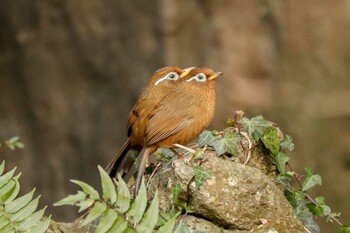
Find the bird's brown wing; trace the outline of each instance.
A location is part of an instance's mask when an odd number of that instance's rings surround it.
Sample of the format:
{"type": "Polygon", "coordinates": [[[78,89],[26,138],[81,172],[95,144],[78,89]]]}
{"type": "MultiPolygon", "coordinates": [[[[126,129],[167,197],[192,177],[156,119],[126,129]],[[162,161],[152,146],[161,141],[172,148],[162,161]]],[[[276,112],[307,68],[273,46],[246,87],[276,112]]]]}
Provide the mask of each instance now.
{"type": "Polygon", "coordinates": [[[138,113],[135,105],[134,107],[130,113],[128,118],[127,127],[127,135],[129,138],[132,132],[132,127],[135,122],[136,121],[138,117],[138,113]]]}
{"type": "MultiPolygon", "coordinates": [[[[151,91],[146,92],[141,95],[131,111],[128,118],[127,127],[127,133],[128,137],[130,137],[132,133],[135,122],[141,123],[146,121],[151,111],[152,112],[156,107],[156,105],[164,98],[161,96],[151,96],[151,91]]],[[[142,132],[136,132],[136,134],[140,134],[142,132]]],[[[143,132],[143,129],[139,129],[139,130],[143,132]]]]}
{"type": "Polygon", "coordinates": [[[192,119],[187,116],[181,109],[175,109],[171,106],[165,105],[160,105],[155,108],[152,112],[146,126],[145,137],[145,142],[147,146],[153,145],[154,144],[165,139],[174,134],[175,134],[187,126],[192,123],[192,119]]]}

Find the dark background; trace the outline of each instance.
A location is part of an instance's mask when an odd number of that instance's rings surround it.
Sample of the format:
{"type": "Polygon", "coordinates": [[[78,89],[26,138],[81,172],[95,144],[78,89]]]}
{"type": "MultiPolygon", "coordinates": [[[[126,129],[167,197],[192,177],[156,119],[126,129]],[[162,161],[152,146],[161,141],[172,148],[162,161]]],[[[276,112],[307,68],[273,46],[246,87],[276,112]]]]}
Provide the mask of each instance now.
{"type": "MultiPolygon", "coordinates": [[[[27,192],[35,185],[38,193],[42,194],[41,203],[47,205],[55,220],[72,221],[77,210],[64,207],[52,208],[52,203],[78,189],[68,179],[81,179],[98,187],[99,179],[96,164],[106,165],[125,139],[125,126],[128,113],[153,72],[162,66],[177,66],[183,68],[191,66],[206,66],[225,73],[217,82],[217,110],[211,128],[222,129],[227,118],[232,117],[235,110],[241,109],[250,117],[261,114],[266,118],[278,123],[283,131],[294,138],[296,149],[291,155],[291,163],[296,171],[302,173],[305,166],[311,167],[323,177],[323,184],[312,195],[323,195],[335,212],[342,212],[342,222],[349,224],[350,214],[349,194],[350,184],[350,2],[346,0],[305,1],[279,0],[251,0],[193,1],[177,0],[155,1],[132,1],[8,0],[1,0],[0,5],[0,139],[4,140],[18,134],[26,146],[24,150],[0,154],[6,160],[8,169],[17,166],[22,173],[21,182],[23,191],[27,192]]],[[[322,226],[323,232],[334,232],[334,226],[322,226]]]]}

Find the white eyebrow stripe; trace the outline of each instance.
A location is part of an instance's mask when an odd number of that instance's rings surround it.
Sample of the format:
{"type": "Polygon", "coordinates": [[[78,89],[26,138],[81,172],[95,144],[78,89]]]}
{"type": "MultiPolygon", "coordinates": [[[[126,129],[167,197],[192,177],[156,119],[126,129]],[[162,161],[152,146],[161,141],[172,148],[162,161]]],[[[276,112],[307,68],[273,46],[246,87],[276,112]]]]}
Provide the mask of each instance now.
{"type": "Polygon", "coordinates": [[[167,79],[167,76],[166,76],[162,78],[161,78],[158,80],[157,81],[155,84],[155,86],[159,84],[161,82],[167,79]]]}
{"type": "Polygon", "coordinates": [[[187,82],[189,82],[196,78],[196,76],[193,77],[186,81],[187,82]]]}

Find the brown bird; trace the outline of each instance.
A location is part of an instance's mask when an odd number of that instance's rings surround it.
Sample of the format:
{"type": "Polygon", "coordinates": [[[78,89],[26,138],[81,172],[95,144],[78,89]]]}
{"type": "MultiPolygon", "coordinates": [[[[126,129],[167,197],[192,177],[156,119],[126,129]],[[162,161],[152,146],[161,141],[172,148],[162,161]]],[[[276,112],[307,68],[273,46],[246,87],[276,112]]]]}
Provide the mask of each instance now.
{"type": "Polygon", "coordinates": [[[170,148],[177,144],[187,144],[200,134],[209,124],[213,116],[215,108],[215,79],[221,75],[221,72],[216,73],[210,69],[206,68],[190,68],[182,70],[175,67],[166,67],[155,72],[146,88],[135,105],[129,116],[128,123],[128,139],[106,169],[112,178],[118,173],[125,173],[124,169],[128,170],[130,165],[125,166],[126,156],[127,152],[131,149],[138,151],[144,150],[139,166],[135,189],[137,194],[148,156],[161,147],[170,148]]]}

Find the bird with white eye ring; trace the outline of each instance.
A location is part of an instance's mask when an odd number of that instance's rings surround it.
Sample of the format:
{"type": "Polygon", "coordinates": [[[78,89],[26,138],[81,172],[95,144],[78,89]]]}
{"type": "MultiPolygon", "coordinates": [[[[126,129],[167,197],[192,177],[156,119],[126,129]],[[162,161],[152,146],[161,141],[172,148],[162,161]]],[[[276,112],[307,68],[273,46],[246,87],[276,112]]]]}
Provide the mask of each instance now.
{"type": "MultiPolygon", "coordinates": [[[[178,80],[187,75],[194,67],[190,67],[185,69],[181,69],[176,67],[165,67],[156,71],[151,78],[147,86],[139,97],[129,115],[127,125],[127,133],[128,139],[110,162],[106,168],[106,170],[112,178],[116,177],[118,173],[127,181],[134,173],[133,165],[135,161],[134,157],[142,151],[140,150],[145,150],[147,146],[146,134],[151,130],[158,127],[157,125],[148,125],[149,119],[153,117],[155,110],[160,107],[164,97],[170,94],[176,87],[178,80]],[[136,153],[129,153],[130,150],[136,153]]],[[[139,166],[139,174],[143,175],[143,170],[142,166],[139,166]]],[[[140,180],[137,180],[135,192],[136,190],[137,192],[140,180]]]]}
{"type": "Polygon", "coordinates": [[[169,73],[163,77],[156,81],[157,82],[153,85],[157,85],[165,80],[169,80],[174,81],[178,80],[179,76],[178,73],[174,72],[171,72],[169,73]]]}
{"type": "Polygon", "coordinates": [[[127,153],[131,148],[139,152],[143,151],[139,165],[138,173],[135,188],[135,195],[138,192],[148,156],[161,147],[166,148],[172,148],[180,144],[185,145],[191,141],[201,133],[209,124],[214,115],[215,105],[215,79],[221,75],[221,71],[216,73],[212,70],[207,68],[197,68],[193,67],[181,70],[175,67],[168,67],[157,71],[152,78],[147,87],[139,99],[129,116],[128,125],[128,139],[112,161],[107,167],[110,176],[115,177],[116,173],[124,174],[131,168],[130,164],[125,161],[127,153]]]}
{"type": "Polygon", "coordinates": [[[200,73],[195,76],[186,81],[187,82],[189,82],[193,80],[194,79],[199,82],[206,82],[207,80],[207,78],[205,74],[201,73],[200,73]]]}

